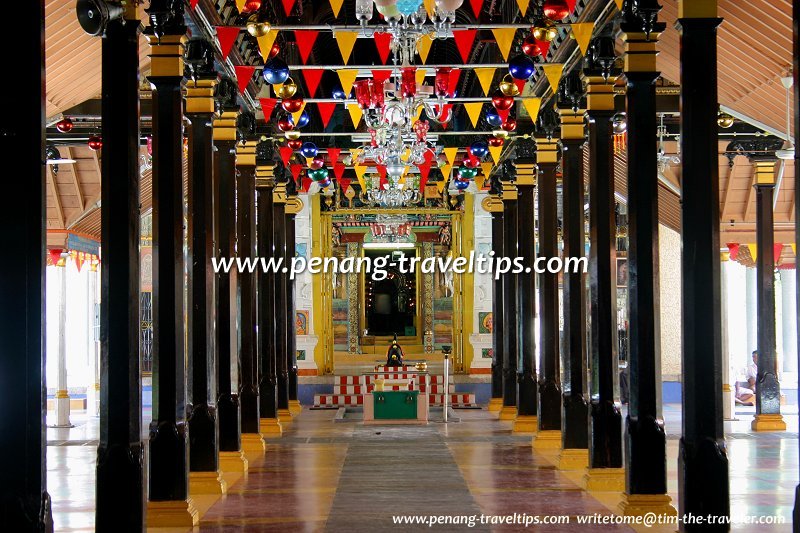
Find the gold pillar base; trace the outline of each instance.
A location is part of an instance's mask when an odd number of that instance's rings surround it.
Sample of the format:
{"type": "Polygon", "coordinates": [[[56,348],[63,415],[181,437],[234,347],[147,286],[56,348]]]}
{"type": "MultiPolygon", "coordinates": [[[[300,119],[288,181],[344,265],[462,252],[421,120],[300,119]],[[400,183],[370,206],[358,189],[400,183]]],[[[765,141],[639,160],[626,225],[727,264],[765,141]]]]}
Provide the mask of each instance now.
{"type": "Polygon", "coordinates": [[[512,406],[502,406],[499,412],[499,419],[502,420],[511,421],[515,419],[517,415],[517,411],[516,407],[512,406]]]}
{"type": "Polygon", "coordinates": [[[491,398],[489,403],[488,406],[488,411],[491,412],[499,412],[502,408],[502,402],[503,402],[502,398],[491,398]]]}
{"type": "Polygon", "coordinates": [[[534,449],[545,450],[556,450],[561,448],[562,444],[562,436],[561,431],[555,430],[546,430],[542,431],[540,430],[532,439],[532,445],[534,449]]]}
{"type": "Polygon", "coordinates": [[[189,490],[191,495],[222,495],[227,493],[227,483],[223,477],[221,469],[214,472],[190,472],[189,477],[189,490]]]}
{"type": "Polygon", "coordinates": [[[192,498],[187,498],[186,500],[168,501],[147,501],[147,527],[193,527],[199,525],[199,513],[194,504],[192,498]]]}
{"type": "Polygon", "coordinates": [[[754,431],[784,431],[788,428],[781,414],[756,414],[751,424],[751,429],[754,431]]]}
{"type": "Polygon", "coordinates": [[[300,400],[289,400],[289,405],[288,409],[292,416],[296,416],[300,414],[302,411],[302,407],[299,401],[300,400]]]}
{"type": "Polygon", "coordinates": [[[562,450],[559,456],[558,465],[558,469],[567,471],[584,470],[588,467],[589,462],[588,449],[572,449],[568,448],[562,450]]]}
{"type": "Polygon", "coordinates": [[[513,423],[513,433],[536,433],[538,428],[538,420],[537,416],[525,415],[518,415],[513,423]]]}
{"type": "Polygon", "coordinates": [[[260,418],[260,426],[259,428],[262,435],[273,437],[282,435],[282,428],[281,424],[277,418],[260,418]]]}
{"type": "Polygon", "coordinates": [[[592,492],[622,492],[625,488],[625,468],[588,468],[583,479],[586,490],[592,492]]]}
{"type": "Polygon", "coordinates": [[[220,469],[224,472],[236,472],[243,473],[248,471],[248,461],[244,454],[244,450],[241,450],[233,452],[219,451],[219,461],[220,469]]]}
{"type": "Polygon", "coordinates": [[[623,498],[618,507],[620,514],[624,516],[644,516],[651,513],[660,516],[677,516],[677,510],[671,504],[671,497],[666,494],[630,494],[624,493],[623,498]]]}
{"type": "Polygon", "coordinates": [[[279,409],[278,412],[278,419],[281,424],[288,423],[292,422],[292,415],[289,409],[279,409]]]}
{"type": "Polygon", "coordinates": [[[242,451],[246,454],[263,454],[266,450],[266,444],[263,437],[260,433],[243,433],[241,436],[241,441],[242,451]]]}

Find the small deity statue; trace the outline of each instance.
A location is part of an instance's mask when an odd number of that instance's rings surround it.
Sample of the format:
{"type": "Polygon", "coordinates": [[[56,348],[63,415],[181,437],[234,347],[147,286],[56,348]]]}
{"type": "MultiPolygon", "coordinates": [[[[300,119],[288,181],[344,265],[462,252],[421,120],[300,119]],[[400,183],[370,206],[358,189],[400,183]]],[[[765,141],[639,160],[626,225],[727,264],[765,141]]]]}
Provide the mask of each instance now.
{"type": "Polygon", "coordinates": [[[395,334],[391,344],[387,352],[387,359],[386,366],[402,366],[404,354],[402,349],[397,341],[397,335],[395,334]]]}

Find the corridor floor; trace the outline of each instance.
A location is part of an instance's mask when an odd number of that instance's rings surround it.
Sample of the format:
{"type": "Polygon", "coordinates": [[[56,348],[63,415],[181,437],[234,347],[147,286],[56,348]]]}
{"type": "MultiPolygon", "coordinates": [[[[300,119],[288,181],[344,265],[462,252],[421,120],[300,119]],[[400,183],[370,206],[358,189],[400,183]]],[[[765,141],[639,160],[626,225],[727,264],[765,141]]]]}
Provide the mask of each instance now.
{"type": "MultiPolygon", "coordinates": [[[[212,505],[201,519],[200,532],[277,531],[350,532],[391,530],[406,531],[429,529],[426,525],[394,525],[393,516],[446,516],[450,517],[528,515],[533,516],[568,515],[571,523],[527,528],[545,531],[633,531],[626,526],[577,525],[577,515],[611,514],[620,495],[591,495],[577,487],[577,473],[565,474],[554,468],[552,455],[532,451],[530,437],[511,434],[509,423],[501,422],[485,410],[456,412],[462,421],[448,424],[432,423],[427,426],[364,426],[356,421],[332,422],[334,412],[305,410],[290,425],[282,438],[269,440],[266,455],[251,462],[249,472],[230,487],[227,495],[212,505]]],[[[731,504],[736,513],[786,516],[786,526],[757,526],[757,531],[788,531],[798,471],[797,416],[788,414],[789,432],[752,435],[748,430],[749,415],[739,415],[740,421],[726,424],[731,472],[731,504]]],[[[49,430],[48,483],[53,500],[56,531],[91,531],[93,526],[94,472],[96,420],[69,430],[49,430]]],[[[677,459],[680,406],[666,406],[669,488],[677,506],[677,459]]],[[[473,528],[463,525],[437,525],[431,531],[524,531],[524,526],[495,526],[476,524],[473,528]]],[[[754,531],[753,526],[734,526],[733,530],[754,531]]]]}

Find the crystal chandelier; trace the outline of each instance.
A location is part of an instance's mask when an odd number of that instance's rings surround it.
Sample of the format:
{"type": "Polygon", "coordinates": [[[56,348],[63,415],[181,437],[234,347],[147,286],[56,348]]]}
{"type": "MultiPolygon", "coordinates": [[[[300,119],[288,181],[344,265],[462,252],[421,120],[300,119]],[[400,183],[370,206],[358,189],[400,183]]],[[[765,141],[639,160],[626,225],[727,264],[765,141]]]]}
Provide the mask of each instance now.
{"type": "MultiPolygon", "coordinates": [[[[664,143],[664,138],[667,134],[667,130],[664,124],[664,116],[663,112],[660,116],[660,123],[657,129],[657,133],[659,140],[657,158],[658,174],[661,179],[666,181],[665,173],[671,165],[679,164],[681,161],[679,155],[667,155],[664,143]]],[[[678,141],[678,150],[681,144],[678,141]]]]}

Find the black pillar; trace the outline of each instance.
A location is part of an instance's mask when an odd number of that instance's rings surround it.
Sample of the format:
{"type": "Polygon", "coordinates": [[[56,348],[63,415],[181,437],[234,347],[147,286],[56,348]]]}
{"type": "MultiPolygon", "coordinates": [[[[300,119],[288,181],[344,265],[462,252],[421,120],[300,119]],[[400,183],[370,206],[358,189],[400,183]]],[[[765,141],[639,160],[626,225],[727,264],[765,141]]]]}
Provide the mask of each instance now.
{"type": "MultiPolygon", "coordinates": [[[[511,272],[502,275],[503,297],[503,319],[505,331],[503,337],[503,407],[500,414],[500,419],[511,420],[515,418],[518,404],[518,389],[519,347],[519,305],[518,276],[511,272]]],[[[503,166],[503,197],[504,247],[505,257],[512,258],[519,256],[517,212],[517,189],[514,183],[515,173],[512,161],[506,161],[503,166]]]]}
{"type": "MultiPolygon", "coordinates": [[[[656,3],[653,11],[647,11],[652,16],[645,21],[627,10],[621,27],[626,40],[625,72],[627,83],[626,97],[628,144],[628,272],[628,303],[630,330],[629,341],[629,404],[626,420],[625,444],[627,512],[637,506],[635,495],[664,495],[663,505],[669,506],[666,483],[666,438],[661,411],[660,300],[659,283],[658,163],[653,141],[657,135],[656,96],[655,83],[660,73],[656,71],[657,41],[667,25],[656,21],[659,7],[656,3]]],[[[718,254],[718,246],[713,253],[718,254]]]]}
{"type": "Polygon", "coordinates": [[[618,469],[622,467],[622,425],[620,409],[616,401],[616,393],[618,377],[616,267],[616,233],[612,120],[614,113],[613,83],[619,73],[609,66],[614,58],[614,39],[608,35],[594,38],[590,45],[591,53],[584,70],[587,81],[587,112],[589,119],[589,141],[590,163],[589,187],[590,233],[589,276],[590,294],[590,329],[589,352],[591,402],[590,407],[589,465],[591,469],[618,469]]]}
{"type": "Polygon", "coordinates": [[[139,282],[140,203],[139,182],[139,38],[140,24],[133,10],[128,19],[110,22],[102,39],[102,79],[103,152],[101,162],[101,235],[103,254],[101,275],[100,348],[100,432],[96,473],[96,528],[101,531],[114,529],[122,520],[135,529],[142,530],[144,517],[144,489],[143,450],[141,440],[141,396],[139,342],[139,282]]]}
{"type": "MultiPolygon", "coordinates": [[[[217,377],[217,405],[219,425],[219,448],[221,452],[238,452],[241,448],[241,419],[239,393],[239,368],[238,345],[235,328],[237,318],[236,291],[238,272],[234,267],[228,272],[218,271],[216,278],[216,300],[217,304],[215,338],[218,354],[217,377]],[[236,380],[232,376],[232,369],[236,370],[236,380]]],[[[239,110],[236,100],[237,87],[229,78],[223,78],[217,88],[217,96],[222,113],[214,123],[214,178],[215,182],[214,201],[215,208],[214,219],[218,258],[231,259],[236,257],[236,182],[235,178],[236,146],[236,120],[239,110]]]]}
{"type": "MultiPolygon", "coordinates": [[[[296,358],[296,335],[295,318],[296,314],[295,297],[295,280],[292,274],[284,277],[286,285],[286,337],[287,341],[286,350],[288,377],[288,402],[290,410],[295,414],[299,413],[300,404],[298,398],[298,372],[296,358]]],[[[297,192],[294,180],[290,179],[287,184],[286,224],[285,228],[286,242],[286,250],[285,254],[287,266],[295,256],[296,242],[296,228],[295,224],[296,214],[301,204],[297,192]]]]}
{"type": "MultiPolygon", "coordinates": [[[[184,283],[183,196],[182,181],[183,135],[182,82],[184,70],[182,49],[186,31],[183,18],[183,6],[165,1],[151,3],[149,9],[152,25],[145,30],[152,49],[152,66],[149,80],[152,86],[153,132],[152,208],[153,230],[153,418],[150,427],[149,450],[149,498],[151,502],[180,502],[188,499],[188,438],[186,423],[186,382],[183,293],[184,283]]],[[[188,500],[187,518],[197,524],[197,512],[188,500]]],[[[149,512],[148,525],[158,525],[157,513],[149,512]]]]}
{"type": "MultiPolygon", "coordinates": [[[[503,404],[503,340],[504,334],[502,277],[493,274],[492,292],[493,334],[492,340],[493,351],[491,381],[491,401],[490,406],[491,410],[499,411],[503,404]]],[[[492,216],[492,249],[495,258],[504,257],[504,224],[502,194],[502,184],[494,174],[491,178],[491,189],[487,204],[492,216]]]]}
{"type": "Polygon", "coordinates": [[[219,448],[216,403],[215,370],[217,362],[217,354],[213,334],[216,317],[215,278],[212,268],[212,259],[215,255],[213,185],[213,120],[215,111],[214,92],[217,77],[214,67],[213,49],[207,40],[197,39],[189,42],[187,56],[191,70],[186,92],[186,114],[189,121],[188,143],[187,218],[187,350],[189,364],[190,394],[187,404],[189,434],[190,472],[217,472],[219,468],[218,459],[219,448]],[[198,57],[202,62],[192,63],[198,57]]]}
{"type": "Polygon", "coordinates": [[[512,259],[517,256],[522,258],[523,270],[517,276],[518,314],[514,322],[520,331],[518,348],[520,364],[518,371],[518,415],[514,427],[515,431],[523,431],[536,432],[539,423],[536,418],[539,412],[540,404],[537,387],[535,322],[536,312],[536,275],[533,269],[536,256],[535,220],[536,168],[536,144],[530,140],[517,140],[514,145],[515,156],[516,184],[518,193],[517,206],[518,246],[516,254],[506,254],[512,259]],[[530,417],[526,423],[524,417],[530,417]]]}
{"type": "MultiPolygon", "coordinates": [[[[287,350],[288,345],[287,328],[287,285],[286,280],[288,273],[276,272],[275,277],[274,320],[275,326],[275,336],[274,345],[276,361],[277,388],[279,417],[282,422],[291,419],[288,411],[289,401],[289,374],[287,350]]],[[[286,224],[287,218],[285,214],[286,198],[286,169],[279,166],[280,170],[276,173],[277,182],[273,192],[273,234],[274,256],[286,262],[286,224]]]]}
{"type": "Polygon", "coordinates": [[[0,397],[7,409],[0,421],[3,436],[0,440],[0,452],[3,459],[0,477],[0,518],[4,530],[26,532],[52,530],[50,499],[46,489],[44,356],[45,232],[44,99],[44,2],[40,0],[19,4],[19,20],[15,20],[15,52],[7,55],[9,72],[13,72],[14,102],[7,107],[2,129],[4,142],[0,144],[4,159],[25,173],[25,179],[9,179],[7,193],[13,198],[0,213],[4,227],[14,229],[7,232],[5,248],[12,256],[0,266],[0,343],[3,347],[3,355],[0,359],[0,397]]]}
{"type": "MultiPolygon", "coordinates": [[[[722,312],[720,306],[721,279],[719,257],[720,241],[718,160],[717,89],[717,28],[721,20],[704,13],[697,14],[690,11],[692,2],[683,1],[684,17],[678,20],[681,43],[681,93],[682,213],[682,284],[683,346],[682,369],[683,398],[682,411],[683,428],[678,461],[680,514],[726,516],[730,514],[728,464],[724,439],[722,395],[722,312]]],[[[693,530],[704,531],[710,526],[698,526],[693,530]]],[[[693,529],[688,525],[684,525],[685,532],[693,529]]]]}

